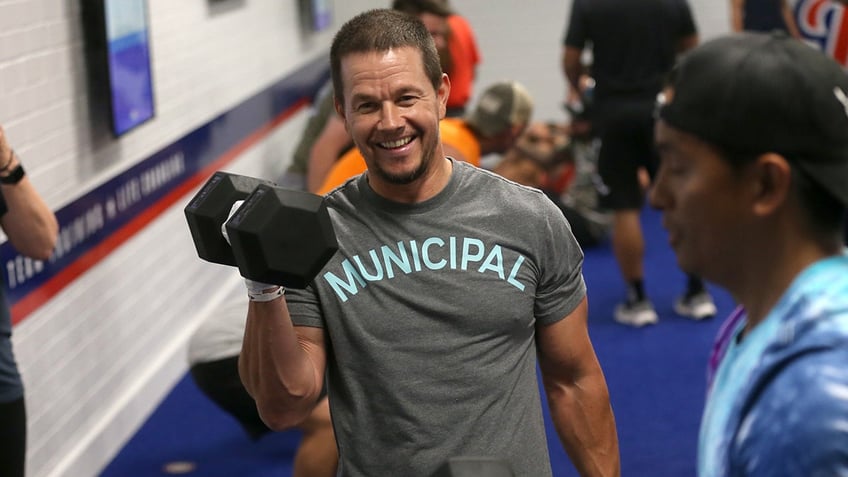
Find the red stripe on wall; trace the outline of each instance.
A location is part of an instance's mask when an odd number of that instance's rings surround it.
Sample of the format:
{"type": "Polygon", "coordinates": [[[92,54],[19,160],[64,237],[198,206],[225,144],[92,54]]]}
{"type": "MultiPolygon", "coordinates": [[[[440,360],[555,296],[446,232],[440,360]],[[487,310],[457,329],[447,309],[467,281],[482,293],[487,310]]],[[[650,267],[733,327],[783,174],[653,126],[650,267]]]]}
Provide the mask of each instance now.
{"type": "Polygon", "coordinates": [[[836,30],[834,44],[835,42],[834,50],[832,55],[836,61],[844,66],[848,65],[848,37],[848,22],[844,17],[846,14],[846,9],[841,8],[833,12],[834,17],[832,24],[833,28],[836,30]]]}
{"type": "Polygon", "coordinates": [[[216,171],[233,161],[246,150],[259,142],[277,127],[310,102],[307,98],[302,98],[240,142],[206,167],[172,189],[169,193],[146,209],[121,228],[49,279],[42,286],[25,296],[11,307],[12,323],[16,325],[25,319],[79,277],[91,269],[117,248],[138,233],[159,216],[204,182],[216,171]]]}

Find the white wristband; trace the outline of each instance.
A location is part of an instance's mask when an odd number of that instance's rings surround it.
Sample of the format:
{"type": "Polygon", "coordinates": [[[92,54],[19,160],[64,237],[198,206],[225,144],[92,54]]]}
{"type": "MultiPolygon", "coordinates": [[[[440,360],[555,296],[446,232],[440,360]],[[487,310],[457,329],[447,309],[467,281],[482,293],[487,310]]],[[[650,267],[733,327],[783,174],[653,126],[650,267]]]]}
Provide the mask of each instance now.
{"type": "Polygon", "coordinates": [[[259,302],[266,302],[271,301],[284,295],[285,291],[285,288],[280,286],[273,290],[266,292],[258,292],[248,291],[248,296],[250,301],[259,302]]]}

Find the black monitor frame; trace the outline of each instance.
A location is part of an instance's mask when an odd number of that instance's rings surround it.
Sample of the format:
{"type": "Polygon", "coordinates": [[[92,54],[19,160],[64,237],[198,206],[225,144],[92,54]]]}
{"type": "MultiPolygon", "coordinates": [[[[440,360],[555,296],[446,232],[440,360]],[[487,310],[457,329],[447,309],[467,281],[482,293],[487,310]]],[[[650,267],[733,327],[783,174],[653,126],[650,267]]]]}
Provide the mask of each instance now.
{"type": "Polygon", "coordinates": [[[114,137],[120,137],[155,117],[156,112],[151,60],[149,29],[149,14],[146,0],[83,0],[81,4],[86,56],[91,84],[89,90],[94,108],[105,110],[111,132],[114,137]],[[116,13],[109,9],[127,5],[131,1],[138,2],[121,12],[127,16],[124,25],[109,24],[116,19],[116,13]],[[125,35],[110,39],[110,33],[123,28],[125,35]]]}

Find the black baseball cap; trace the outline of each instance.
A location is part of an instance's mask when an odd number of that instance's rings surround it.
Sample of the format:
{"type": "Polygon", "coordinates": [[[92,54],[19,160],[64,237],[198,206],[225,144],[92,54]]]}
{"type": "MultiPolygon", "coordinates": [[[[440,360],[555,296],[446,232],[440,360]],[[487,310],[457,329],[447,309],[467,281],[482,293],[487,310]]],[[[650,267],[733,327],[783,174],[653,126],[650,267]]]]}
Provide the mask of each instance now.
{"type": "Polygon", "coordinates": [[[785,157],[843,203],[848,206],[848,73],[832,59],[820,51],[782,32],[764,33],[745,32],[723,36],[706,42],[685,54],[671,75],[670,84],[673,90],[670,101],[658,110],[659,117],[673,127],[696,136],[729,151],[757,154],[773,152],[785,157]]]}

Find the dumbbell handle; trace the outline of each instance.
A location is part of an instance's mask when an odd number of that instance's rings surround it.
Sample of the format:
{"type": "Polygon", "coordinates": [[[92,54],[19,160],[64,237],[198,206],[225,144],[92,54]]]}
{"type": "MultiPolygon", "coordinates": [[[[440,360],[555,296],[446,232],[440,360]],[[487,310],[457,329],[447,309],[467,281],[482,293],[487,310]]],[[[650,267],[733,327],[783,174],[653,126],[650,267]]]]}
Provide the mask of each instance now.
{"type": "Polygon", "coordinates": [[[241,176],[217,170],[207,181],[185,207],[185,216],[199,257],[209,262],[233,266],[237,266],[232,248],[220,233],[220,228],[233,201],[246,198],[258,185],[269,182],[247,176],[241,176]]]}
{"type": "MultiPolygon", "coordinates": [[[[244,279],[250,301],[263,302],[270,301],[282,296],[285,292],[285,288],[281,286],[263,283],[252,280],[248,278],[244,279]]],[[[244,200],[238,200],[233,203],[226,219],[221,227],[221,232],[228,245],[230,242],[229,236],[226,228],[226,224],[244,202],[244,200]]]]}
{"type": "Polygon", "coordinates": [[[239,208],[245,201],[243,200],[236,200],[232,205],[229,212],[227,217],[224,221],[221,226],[221,232],[223,236],[227,243],[231,245],[228,232],[227,233],[226,225],[229,220],[236,212],[239,208]]]}

